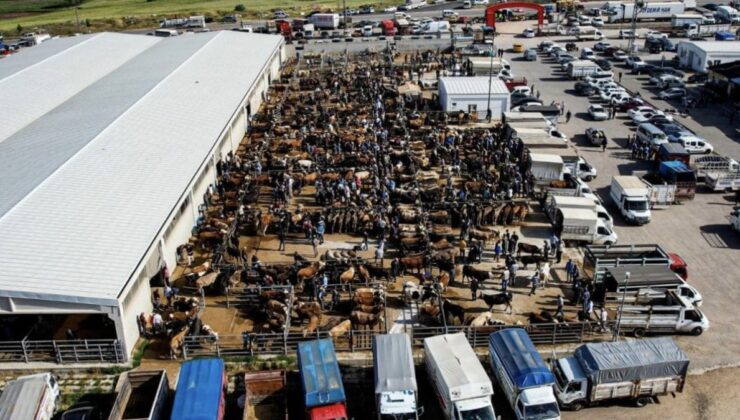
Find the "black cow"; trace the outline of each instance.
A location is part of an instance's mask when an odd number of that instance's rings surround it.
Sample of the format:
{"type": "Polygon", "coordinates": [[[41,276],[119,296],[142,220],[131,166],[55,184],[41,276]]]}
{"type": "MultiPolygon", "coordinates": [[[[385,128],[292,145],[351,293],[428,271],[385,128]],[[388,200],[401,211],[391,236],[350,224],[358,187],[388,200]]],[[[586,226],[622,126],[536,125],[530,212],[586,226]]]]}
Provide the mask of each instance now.
{"type": "Polygon", "coordinates": [[[488,306],[490,311],[492,311],[494,305],[505,305],[509,309],[509,313],[513,312],[512,302],[513,298],[513,294],[510,292],[503,292],[495,295],[485,294],[481,293],[480,296],[488,306]]]}

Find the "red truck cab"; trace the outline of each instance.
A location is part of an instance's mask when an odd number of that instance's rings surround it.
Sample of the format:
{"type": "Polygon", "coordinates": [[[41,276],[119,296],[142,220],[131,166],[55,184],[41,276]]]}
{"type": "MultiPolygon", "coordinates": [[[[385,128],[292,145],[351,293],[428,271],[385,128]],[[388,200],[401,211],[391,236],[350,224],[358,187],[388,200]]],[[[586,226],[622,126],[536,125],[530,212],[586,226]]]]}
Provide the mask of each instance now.
{"type": "Polygon", "coordinates": [[[389,19],[387,20],[383,20],[381,23],[382,28],[384,36],[394,36],[396,33],[396,29],[393,21],[389,19]]]}
{"type": "Polygon", "coordinates": [[[344,403],[338,403],[329,405],[316,407],[308,410],[308,420],[347,420],[348,418],[345,405],[344,403]]]}
{"type": "Polygon", "coordinates": [[[687,264],[678,254],[669,252],[668,254],[671,260],[670,269],[686,281],[688,278],[687,264]]]}

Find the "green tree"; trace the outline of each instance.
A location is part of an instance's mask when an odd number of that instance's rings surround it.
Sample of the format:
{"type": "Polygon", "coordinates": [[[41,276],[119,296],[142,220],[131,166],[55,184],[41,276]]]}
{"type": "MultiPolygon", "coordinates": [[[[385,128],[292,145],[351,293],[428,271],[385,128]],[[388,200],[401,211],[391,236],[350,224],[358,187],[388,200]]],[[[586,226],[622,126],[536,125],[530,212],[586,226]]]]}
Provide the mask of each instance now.
{"type": "Polygon", "coordinates": [[[234,10],[240,12],[244,12],[246,9],[245,5],[243,4],[237,4],[234,10]]]}
{"type": "Polygon", "coordinates": [[[19,34],[23,32],[23,28],[24,29],[22,25],[18,24],[16,28],[16,29],[19,34]]]}

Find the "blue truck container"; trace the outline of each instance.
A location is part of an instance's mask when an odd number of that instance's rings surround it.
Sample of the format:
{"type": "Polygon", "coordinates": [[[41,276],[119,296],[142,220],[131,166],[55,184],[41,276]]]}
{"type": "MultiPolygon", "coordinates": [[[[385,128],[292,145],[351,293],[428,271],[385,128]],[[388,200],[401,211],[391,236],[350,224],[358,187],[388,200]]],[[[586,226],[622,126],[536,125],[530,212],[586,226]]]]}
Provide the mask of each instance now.
{"type": "Polygon", "coordinates": [[[346,418],[345,393],[333,343],[329,338],[298,343],[298,361],[306,410],[309,418],[346,418]]]}
{"type": "Polygon", "coordinates": [[[560,413],[553,389],[556,379],[537,351],[525,330],[521,328],[509,328],[490,334],[489,339],[489,354],[491,367],[497,381],[507,398],[518,420],[529,419],[559,419],[560,413]]]}
{"type": "Polygon", "coordinates": [[[218,420],[223,419],[225,403],[226,376],[223,359],[204,359],[185,362],[181,365],[171,417],[171,420],[218,420]]]}
{"type": "Polygon", "coordinates": [[[715,33],[715,40],[718,41],[733,41],[737,39],[737,35],[733,33],[728,31],[719,31],[715,33]]]}

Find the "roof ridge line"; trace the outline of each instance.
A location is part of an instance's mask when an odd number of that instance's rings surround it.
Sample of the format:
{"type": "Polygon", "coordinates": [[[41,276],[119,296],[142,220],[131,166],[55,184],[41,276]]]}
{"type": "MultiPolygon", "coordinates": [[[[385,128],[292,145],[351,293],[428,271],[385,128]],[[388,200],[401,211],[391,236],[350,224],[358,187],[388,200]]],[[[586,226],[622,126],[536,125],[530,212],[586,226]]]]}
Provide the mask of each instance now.
{"type": "MultiPolygon", "coordinates": [[[[194,52],[191,56],[186,59],[162,79],[145,94],[138,99],[122,112],[99,132],[87,143],[46,177],[44,180],[39,183],[13,206],[0,216],[0,223],[6,218],[31,196],[72,161],[85,150],[90,147],[107,131],[145,99],[149,97],[156,90],[196,56],[219,35],[214,36],[194,52]]],[[[132,58],[139,56],[154,46],[159,44],[159,41],[151,45],[132,58]]]]}

